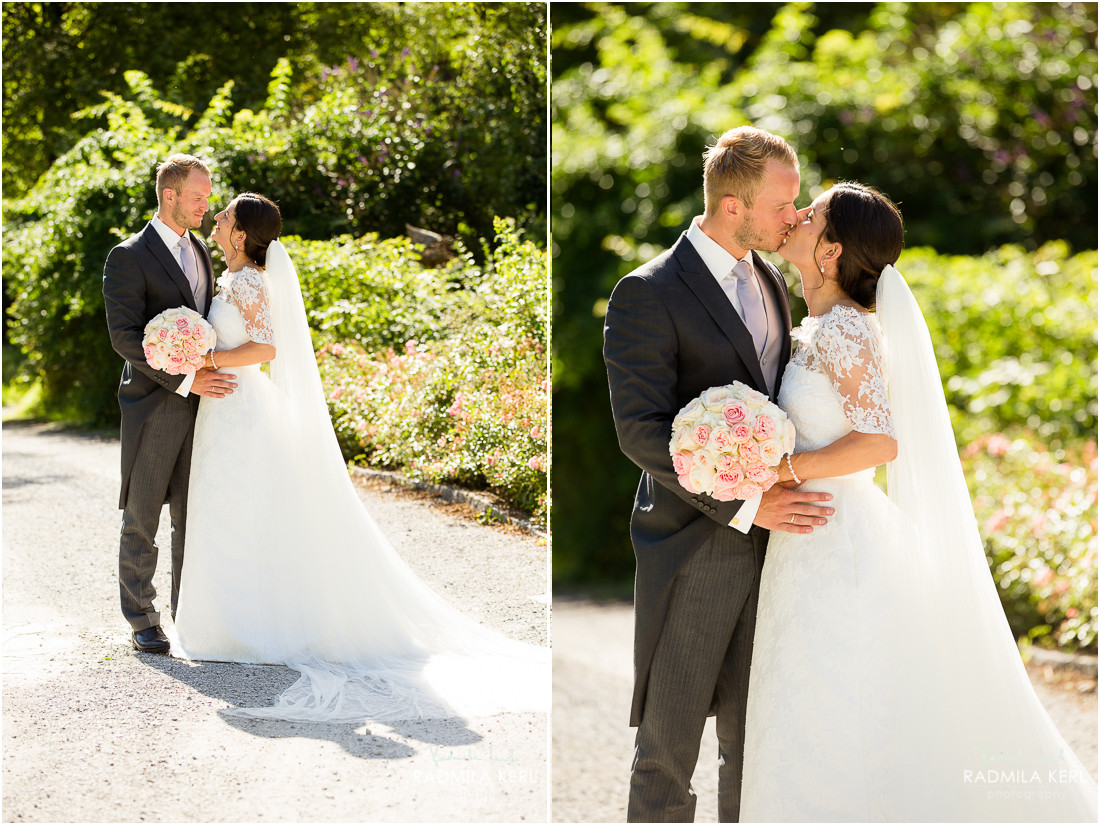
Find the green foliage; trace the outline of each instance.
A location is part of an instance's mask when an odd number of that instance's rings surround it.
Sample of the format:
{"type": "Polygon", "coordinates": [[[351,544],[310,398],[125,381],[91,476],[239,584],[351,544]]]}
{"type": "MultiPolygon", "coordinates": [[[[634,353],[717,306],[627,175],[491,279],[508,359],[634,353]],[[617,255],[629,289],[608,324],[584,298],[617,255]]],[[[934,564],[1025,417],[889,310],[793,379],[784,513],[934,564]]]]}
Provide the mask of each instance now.
{"type": "Polygon", "coordinates": [[[102,294],[102,267],[110,249],[127,235],[118,226],[139,227],[155,200],[150,172],[166,154],[176,131],[156,129],[139,105],[115,97],[105,106],[109,128],[90,133],[53,165],[26,199],[5,203],[5,241],[2,253],[6,292],[12,300],[10,338],[26,355],[21,371],[23,379],[41,381],[41,413],[102,424],[119,418],[115,393],[121,368],[119,358],[112,350],[106,328],[102,294]]]}
{"type": "MultiPolygon", "coordinates": [[[[414,477],[493,489],[510,502],[544,520],[547,507],[547,307],[545,302],[546,254],[529,242],[521,242],[509,222],[497,221],[497,247],[483,269],[468,261],[449,270],[450,281],[426,288],[423,295],[438,335],[407,339],[373,355],[357,345],[338,342],[321,347],[319,361],[337,434],[346,455],[365,455],[370,464],[400,468],[414,477]]],[[[333,244],[328,252],[334,269],[384,268],[384,258],[365,259],[347,246],[333,244]]],[[[402,330],[403,322],[374,324],[376,328],[402,330]]],[[[309,304],[317,306],[314,282],[309,282],[309,304]]]]}
{"type": "MultiPolygon", "coordinates": [[[[429,141],[434,151],[420,177],[431,175],[431,162],[458,158],[461,164],[448,169],[442,199],[451,204],[461,192],[468,200],[461,210],[474,215],[504,182],[523,193],[516,205],[496,203],[499,213],[518,215],[531,204],[540,209],[545,199],[545,6],[535,3],[258,3],[214,4],[13,2],[3,4],[4,188],[7,195],[23,196],[52,163],[82,138],[86,124],[72,122],[72,114],[101,102],[100,93],[126,94],[125,71],[139,69],[175,103],[198,113],[227,80],[233,81],[237,106],[257,110],[270,95],[270,72],[283,61],[292,80],[281,97],[281,109],[294,117],[325,94],[316,87],[326,67],[350,74],[364,102],[377,92],[403,92],[410,84],[427,103],[423,110],[411,110],[438,128],[429,141]]],[[[334,149],[353,141],[359,125],[351,122],[352,135],[333,133],[334,149]]],[[[491,207],[472,237],[491,235],[491,207]]],[[[330,169],[330,181],[349,180],[349,170],[330,169]]],[[[351,121],[355,107],[344,113],[343,123],[351,121]]]]}
{"type": "Polygon", "coordinates": [[[1014,439],[1000,433],[980,437],[963,449],[962,458],[991,569],[1013,632],[1020,637],[1063,648],[1096,651],[1098,618],[1097,597],[1097,442],[1089,440],[1076,449],[1053,451],[1023,430],[1014,439]]]}
{"type": "Polygon", "coordinates": [[[999,248],[979,258],[937,255],[930,249],[905,250],[898,263],[923,310],[930,329],[958,442],[963,444],[985,434],[1022,424],[1055,449],[1095,433],[1097,426],[1097,252],[1084,252],[1070,256],[1065,242],[1050,242],[1032,254],[1015,245],[999,248]]]}
{"type": "MultiPolygon", "coordinates": [[[[480,258],[492,254],[478,240],[494,236],[493,214],[511,214],[539,236],[545,198],[544,71],[539,43],[541,6],[508,6],[511,11],[399,7],[390,8],[398,33],[435,27],[439,41],[346,62],[297,79],[290,61],[278,60],[271,74],[266,105],[257,111],[233,108],[234,82],[225,82],[200,116],[158,94],[147,75],[126,71],[127,95],[104,93],[104,101],[77,114],[80,123],[106,123],[92,129],[50,167],[24,198],[4,202],[6,334],[27,356],[19,380],[42,382],[41,412],[104,425],[118,419],[114,392],[119,364],[110,347],[104,321],[100,273],[110,247],[140,229],[157,208],[153,180],[157,163],[176,150],[198,154],[212,166],[215,208],[242,190],[261,191],[281,204],[285,232],[319,240],[346,234],[341,242],[396,264],[393,272],[372,268],[379,281],[356,284],[333,274],[319,291],[313,321],[332,336],[345,334],[369,346],[437,332],[439,294],[420,306],[432,277],[447,282],[447,270],[430,277],[415,264],[407,241],[379,241],[377,235],[403,235],[409,222],[463,237],[480,258]],[[477,60],[495,60],[508,83],[479,82],[492,69],[477,60]],[[442,63],[422,70],[434,54],[442,63]]],[[[304,275],[325,283],[326,251],[303,265],[304,275]]]]}

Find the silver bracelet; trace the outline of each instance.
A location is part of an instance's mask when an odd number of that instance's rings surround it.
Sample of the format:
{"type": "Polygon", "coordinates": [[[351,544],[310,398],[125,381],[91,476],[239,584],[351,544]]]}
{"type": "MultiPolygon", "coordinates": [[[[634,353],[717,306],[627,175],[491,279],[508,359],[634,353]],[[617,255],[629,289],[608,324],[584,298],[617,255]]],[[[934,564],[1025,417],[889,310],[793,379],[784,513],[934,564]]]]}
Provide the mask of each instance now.
{"type": "Polygon", "coordinates": [[[791,454],[787,452],[786,457],[788,467],[793,479],[797,484],[801,485],[803,482],[797,475],[793,469],[793,466],[791,462],[791,454]]]}

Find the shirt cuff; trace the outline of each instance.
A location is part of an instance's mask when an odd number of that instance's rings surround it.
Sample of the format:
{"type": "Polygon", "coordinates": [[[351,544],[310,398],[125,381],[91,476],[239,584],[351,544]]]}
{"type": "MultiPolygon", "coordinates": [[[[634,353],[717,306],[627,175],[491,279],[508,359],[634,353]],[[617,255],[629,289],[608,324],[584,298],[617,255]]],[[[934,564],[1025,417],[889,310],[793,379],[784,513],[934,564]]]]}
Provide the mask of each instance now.
{"type": "Polygon", "coordinates": [[[179,387],[177,388],[176,393],[184,397],[188,396],[196,374],[194,371],[185,376],[179,387]]]}
{"type": "Polygon", "coordinates": [[[743,533],[747,533],[750,529],[762,499],[762,495],[759,495],[754,498],[746,500],[739,510],[736,516],[729,522],[729,526],[743,533]]]}

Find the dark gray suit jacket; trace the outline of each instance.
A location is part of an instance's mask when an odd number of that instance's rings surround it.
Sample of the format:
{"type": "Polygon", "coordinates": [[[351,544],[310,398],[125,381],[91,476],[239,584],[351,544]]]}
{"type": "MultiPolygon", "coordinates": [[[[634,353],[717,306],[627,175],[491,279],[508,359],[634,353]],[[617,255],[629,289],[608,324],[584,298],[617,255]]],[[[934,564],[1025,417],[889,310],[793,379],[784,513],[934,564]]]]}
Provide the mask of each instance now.
{"type": "Polygon", "coordinates": [[[163,404],[187,404],[196,412],[199,398],[192,393],[186,398],[175,393],[185,377],[155,370],[146,362],[142,343],[145,325],[164,310],[187,306],[206,316],[213,293],[212,262],[207,247],[188,233],[198,261],[207,280],[207,298],[203,307],[197,307],[189,282],[172,254],[151,223],[142,231],[110,250],[104,269],[103,290],[107,320],[113,349],[125,359],[118,395],[122,416],[121,436],[122,482],[119,507],[124,509],[129,489],[129,480],[144,424],[151,412],[163,404]]]}
{"type": "MultiPolygon", "coordinates": [[[[652,658],[667,614],[672,582],[683,563],[718,530],[725,530],[744,502],[720,502],[708,496],[690,493],[678,483],[669,452],[672,421],[681,408],[708,388],[739,381],[768,395],[768,390],[751,334],[684,232],[671,249],[621,279],[610,297],[605,322],[604,352],[617,434],[622,451],[643,470],[631,520],[631,535],[637,559],[635,590],[635,682],[630,725],[640,724],[652,658]]],[[[755,266],[783,311],[784,336],[779,378],[790,357],[790,310],[785,282],[779,271],[754,252],[755,266]]],[[[752,552],[751,539],[743,535],[746,552],[752,552]]]]}

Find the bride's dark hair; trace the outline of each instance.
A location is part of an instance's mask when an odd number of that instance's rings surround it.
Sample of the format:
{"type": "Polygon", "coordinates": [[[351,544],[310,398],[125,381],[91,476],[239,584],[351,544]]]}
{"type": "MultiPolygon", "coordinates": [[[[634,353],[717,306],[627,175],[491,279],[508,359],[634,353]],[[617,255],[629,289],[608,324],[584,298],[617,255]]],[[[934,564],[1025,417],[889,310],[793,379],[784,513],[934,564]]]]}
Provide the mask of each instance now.
{"type": "Polygon", "coordinates": [[[825,227],[817,243],[841,243],[842,252],[838,261],[838,284],[845,294],[866,308],[874,308],[878,281],[882,269],[898,260],[904,243],[904,231],[902,217],[898,207],[885,195],[873,187],[851,182],[841,182],[833,188],[824,207],[825,227]]]}
{"type": "Polygon", "coordinates": [[[266,254],[269,244],[281,235],[281,215],[277,205],[266,197],[255,193],[245,192],[236,197],[234,214],[235,228],[245,232],[245,254],[261,267],[266,265],[266,254]]]}

